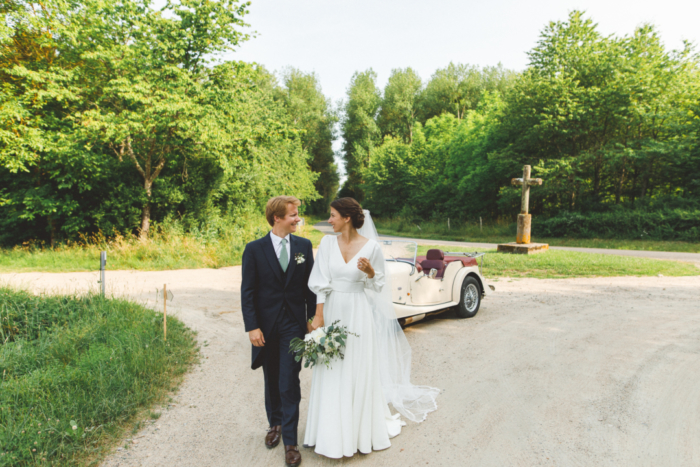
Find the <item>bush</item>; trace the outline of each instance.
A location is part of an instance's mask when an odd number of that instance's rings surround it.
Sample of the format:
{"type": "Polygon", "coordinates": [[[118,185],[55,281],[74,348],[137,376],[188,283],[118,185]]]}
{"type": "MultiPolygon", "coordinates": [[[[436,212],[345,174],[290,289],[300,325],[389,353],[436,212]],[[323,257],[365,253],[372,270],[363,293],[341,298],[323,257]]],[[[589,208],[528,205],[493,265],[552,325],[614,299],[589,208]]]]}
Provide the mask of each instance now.
{"type": "Polygon", "coordinates": [[[609,239],[616,238],[700,242],[700,209],[667,208],[655,210],[641,209],[616,209],[607,212],[571,213],[565,212],[545,220],[539,220],[533,217],[533,230],[540,237],[555,237],[598,238],[609,239]]]}
{"type": "Polygon", "coordinates": [[[119,435],[121,426],[145,406],[154,402],[173,386],[175,377],[184,373],[196,357],[196,343],[192,332],[176,319],[168,317],[168,341],[163,341],[163,316],[126,300],[106,299],[99,296],[66,296],[40,297],[0,287],[0,335],[2,342],[0,353],[0,372],[3,376],[0,394],[0,466],[44,465],[75,465],[83,458],[99,454],[101,445],[119,435]]]}

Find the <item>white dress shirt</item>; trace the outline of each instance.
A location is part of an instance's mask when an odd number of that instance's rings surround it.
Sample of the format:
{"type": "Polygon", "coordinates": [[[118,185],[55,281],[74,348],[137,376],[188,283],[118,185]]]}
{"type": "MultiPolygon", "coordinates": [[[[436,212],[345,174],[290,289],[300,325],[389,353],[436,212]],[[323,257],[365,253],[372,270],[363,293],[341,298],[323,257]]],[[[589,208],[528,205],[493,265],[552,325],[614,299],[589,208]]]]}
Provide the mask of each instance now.
{"type": "MultiPolygon", "coordinates": [[[[279,261],[282,245],[282,237],[277,236],[270,230],[270,235],[276,255],[279,261]]],[[[287,241],[285,246],[287,250],[287,257],[290,263],[291,263],[290,237],[289,233],[285,238],[287,241]]]]}

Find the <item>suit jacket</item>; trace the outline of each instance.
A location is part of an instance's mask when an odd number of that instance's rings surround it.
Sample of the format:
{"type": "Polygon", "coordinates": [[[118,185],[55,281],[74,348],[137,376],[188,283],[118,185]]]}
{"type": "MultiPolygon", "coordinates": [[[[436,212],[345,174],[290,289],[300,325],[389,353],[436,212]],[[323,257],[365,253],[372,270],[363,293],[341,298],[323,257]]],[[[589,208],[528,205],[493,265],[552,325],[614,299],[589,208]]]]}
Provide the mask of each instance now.
{"type": "MultiPolygon", "coordinates": [[[[284,306],[289,310],[304,334],[307,330],[306,322],[315,315],[316,296],[308,287],[308,281],[314,262],[312,244],[308,239],[290,235],[290,260],[286,273],[282,271],[269,233],[264,237],[246,244],[242,261],[241,307],[246,332],[260,328],[266,338],[270,335],[284,306]],[[298,262],[297,257],[303,258],[303,262],[298,262]]],[[[265,348],[252,346],[252,368],[256,369],[262,365],[261,355],[265,348]]]]}

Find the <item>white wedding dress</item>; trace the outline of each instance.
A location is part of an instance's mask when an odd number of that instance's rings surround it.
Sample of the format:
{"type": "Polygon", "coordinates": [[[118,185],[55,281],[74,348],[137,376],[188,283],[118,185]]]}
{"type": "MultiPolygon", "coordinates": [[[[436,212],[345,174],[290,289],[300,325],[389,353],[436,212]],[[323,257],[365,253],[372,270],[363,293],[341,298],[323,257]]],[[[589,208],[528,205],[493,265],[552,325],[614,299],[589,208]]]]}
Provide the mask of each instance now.
{"type": "Polygon", "coordinates": [[[348,336],[343,359],[332,360],[330,369],[323,364],[314,366],[304,441],[304,446],[315,447],[315,452],[330,458],[340,458],[354,455],[358,450],[364,454],[391,447],[390,439],[400,433],[404,422],[399,418],[400,414],[392,415],[383,391],[380,375],[380,364],[375,337],[376,327],[370,301],[365,289],[380,293],[385,284],[385,264],[380,245],[371,238],[349,262],[345,263],[335,236],[327,236],[322,239],[309,281],[309,288],[317,295],[317,303],[324,303],[324,322],[326,326],[337,320],[358,336],[348,336]],[[376,275],[371,279],[356,267],[360,257],[369,259],[376,275]]]}

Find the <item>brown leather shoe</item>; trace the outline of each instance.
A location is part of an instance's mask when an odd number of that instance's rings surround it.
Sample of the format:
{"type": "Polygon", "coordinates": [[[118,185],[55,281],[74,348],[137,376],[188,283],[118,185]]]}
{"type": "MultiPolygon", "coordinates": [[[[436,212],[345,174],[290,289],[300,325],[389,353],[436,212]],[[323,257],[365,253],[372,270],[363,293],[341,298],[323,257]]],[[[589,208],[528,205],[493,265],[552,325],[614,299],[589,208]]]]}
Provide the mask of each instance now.
{"type": "Polygon", "coordinates": [[[281,437],[281,426],[274,426],[269,428],[267,434],[265,438],[265,444],[268,449],[271,449],[275,447],[279,444],[281,437]]]}
{"type": "Polygon", "coordinates": [[[299,451],[297,446],[291,445],[285,445],[285,457],[286,465],[290,467],[295,467],[300,465],[301,461],[301,455],[299,451]]]}

